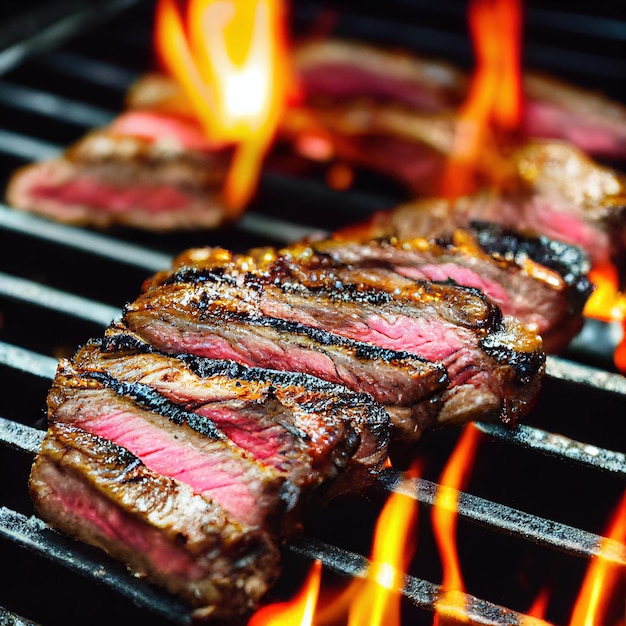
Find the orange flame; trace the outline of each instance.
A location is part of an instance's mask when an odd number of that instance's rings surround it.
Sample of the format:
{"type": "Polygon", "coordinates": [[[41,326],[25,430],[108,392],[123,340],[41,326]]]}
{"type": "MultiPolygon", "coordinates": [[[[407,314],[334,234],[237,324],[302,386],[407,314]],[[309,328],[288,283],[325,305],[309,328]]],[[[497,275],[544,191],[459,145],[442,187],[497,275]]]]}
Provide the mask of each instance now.
{"type": "MultiPolygon", "coordinates": [[[[468,16],[471,36],[475,51],[476,66],[467,98],[458,112],[454,142],[442,183],[442,194],[452,198],[474,191],[477,183],[475,176],[478,164],[484,158],[485,150],[489,150],[493,159],[497,160],[497,152],[493,147],[492,125],[503,131],[514,131],[520,126],[522,111],[521,57],[521,0],[474,0],[470,3],[468,16]]],[[[498,168],[490,163],[489,174],[498,177],[498,168]]]]}
{"type": "Polygon", "coordinates": [[[606,536],[602,542],[599,556],[593,558],[589,567],[571,617],[570,626],[600,626],[605,623],[605,613],[613,591],[621,575],[622,581],[625,574],[623,566],[610,562],[607,557],[611,549],[610,545],[613,541],[626,542],[626,491],[625,491],[611,522],[606,536]]]}
{"type": "Polygon", "coordinates": [[[619,292],[617,270],[613,265],[608,264],[600,266],[593,267],[589,276],[596,288],[586,304],[584,311],[584,316],[607,322],[621,321],[623,329],[623,337],[614,354],[614,360],[616,365],[622,372],[626,372],[626,294],[619,292]]]}
{"type": "Polygon", "coordinates": [[[321,578],[322,565],[320,561],[316,560],[300,592],[291,601],[268,605],[258,610],[248,622],[248,626],[311,626],[318,598],[321,578]]]}
{"type": "MultiPolygon", "coordinates": [[[[417,522],[417,504],[415,500],[403,494],[394,492],[388,499],[377,521],[371,555],[371,564],[365,579],[354,579],[343,592],[320,609],[314,618],[316,626],[341,623],[351,626],[398,626],[400,622],[400,609],[401,591],[404,585],[404,574],[414,553],[415,545],[411,533],[417,522]]],[[[418,476],[418,465],[416,462],[406,474],[414,478],[418,476]]]]}
{"type": "Polygon", "coordinates": [[[167,71],[173,76],[187,96],[207,136],[214,140],[237,145],[225,186],[225,195],[228,205],[236,211],[241,210],[254,191],[262,159],[267,151],[285,106],[289,82],[288,77],[284,4],[279,0],[189,0],[185,25],[174,0],[159,0],[156,17],[155,44],[167,71]]]}
{"type": "MultiPolygon", "coordinates": [[[[409,538],[411,529],[415,526],[417,514],[417,505],[414,499],[402,494],[393,492],[388,499],[377,521],[371,557],[371,565],[365,581],[361,581],[360,589],[355,595],[350,607],[348,626],[395,626],[400,624],[400,608],[401,590],[404,585],[404,575],[414,551],[415,545],[409,538]]],[[[414,478],[417,474],[417,465],[410,472],[414,478]]]]}
{"type": "Polygon", "coordinates": [[[443,578],[442,587],[445,593],[436,603],[435,625],[439,623],[440,616],[453,616],[457,619],[464,619],[464,597],[459,593],[465,590],[456,544],[458,492],[465,487],[469,479],[471,465],[475,456],[480,439],[480,432],[470,423],[464,430],[439,479],[440,485],[432,512],[433,531],[443,563],[443,578]]]}
{"type": "Polygon", "coordinates": [[[547,586],[540,590],[532,604],[527,612],[529,616],[542,619],[545,617],[550,599],[550,588],[547,586]]]}

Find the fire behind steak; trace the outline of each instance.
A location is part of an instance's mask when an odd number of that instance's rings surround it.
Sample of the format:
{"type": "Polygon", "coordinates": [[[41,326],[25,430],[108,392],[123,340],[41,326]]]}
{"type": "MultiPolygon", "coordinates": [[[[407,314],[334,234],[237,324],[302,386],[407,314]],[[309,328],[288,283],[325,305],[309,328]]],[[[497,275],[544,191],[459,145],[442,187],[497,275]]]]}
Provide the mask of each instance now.
{"type": "Polygon", "coordinates": [[[249,255],[233,255],[222,249],[190,249],[175,260],[172,271],[158,273],[146,286],[143,293],[125,308],[122,323],[150,344],[166,352],[236,360],[247,365],[303,372],[369,392],[390,411],[397,435],[407,440],[417,439],[424,429],[439,424],[496,418],[511,424],[530,410],[539,389],[545,359],[539,336],[512,318],[506,316],[478,290],[453,284],[410,279],[382,267],[365,269],[339,264],[331,268],[318,266],[311,260],[265,250],[249,255]]]}
{"type": "Polygon", "coordinates": [[[62,360],[48,398],[49,429],[31,474],[31,491],[37,512],[60,530],[101,548],[128,564],[132,571],[184,597],[204,615],[233,616],[251,610],[279,574],[278,544],[298,528],[300,509],[312,491],[339,476],[358,483],[381,465],[386,455],[389,427],[387,414],[366,395],[304,375],[252,369],[233,363],[190,357],[184,359],[161,354],[135,337],[111,330],[104,354],[99,342],[90,342],[69,361],[62,360]]]}

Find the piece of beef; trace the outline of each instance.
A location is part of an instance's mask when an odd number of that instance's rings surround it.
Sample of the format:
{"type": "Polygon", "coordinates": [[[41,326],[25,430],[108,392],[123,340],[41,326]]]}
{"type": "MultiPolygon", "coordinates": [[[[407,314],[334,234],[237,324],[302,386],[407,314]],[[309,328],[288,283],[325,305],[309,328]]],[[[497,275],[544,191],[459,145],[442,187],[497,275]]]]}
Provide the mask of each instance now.
{"type": "MultiPolygon", "coordinates": [[[[145,292],[124,310],[124,323],[148,342],[162,351],[232,359],[251,365],[306,372],[332,380],[341,372],[328,345],[351,343],[410,357],[417,363],[433,362],[445,368],[449,383],[442,388],[442,377],[431,372],[425,389],[423,381],[390,389],[386,380],[372,378],[372,394],[389,408],[398,436],[415,440],[425,428],[438,424],[495,418],[512,423],[530,409],[538,392],[545,360],[539,337],[511,318],[505,316],[477,290],[447,283],[411,280],[390,271],[376,283],[365,284],[349,272],[321,271],[284,258],[277,263],[275,257],[234,256],[224,250],[200,249],[186,252],[175,261],[172,272],[161,272],[146,284],[145,292]],[[395,407],[388,401],[395,396],[395,407]]],[[[357,372],[361,364],[358,347],[350,367],[357,372]]],[[[359,389],[359,376],[349,377],[342,382],[359,389]]],[[[363,376],[377,375],[377,371],[368,367],[363,376]]]]}
{"type": "Polygon", "coordinates": [[[451,200],[440,198],[423,198],[403,204],[390,211],[377,212],[364,223],[348,227],[339,234],[344,238],[356,238],[360,240],[393,237],[403,240],[418,237],[438,238],[447,237],[457,228],[468,228],[474,222],[491,222],[533,237],[541,236],[583,249],[593,264],[599,267],[612,262],[617,267],[622,285],[626,284],[626,178],[614,170],[597,165],[572,146],[560,143],[529,143],[518,149],[511,158],[517,173],[511,184],[497,190],[493,189],[451,200]]]}
{"type": "Polygon", "coordinates": [[[280,558],[276,543],[262,528],[243,525],[232,520],[221,507],[186,484],[151,470],[136,456],[107,439],[93,435],[67,423],[52,423],[32,469],[30,489],[37,514],[65,533],[104,550],[114,557],[126,563],[135,575],[144,576],[187,600],[206,614],[233,616],[252,609],[278,576],[280,558]]]}
{"type": "Polygon", "coordinates": [[[350,229],[345,240],[341,237],[291,246],[282,252],[321,266],[333,268],[338,264],[380,273],[381,267],[411,279],[441,281],[450,280],[462,285],[481,290],[508,315],[512,315],[541,334],[546,352],[560,352],[581,328],[583,307],[592,290],[588,275],[590,264],[585,254],[578,248],[544,238],[528,238],[493,224],[473,223],[471,229],[454,229],[450,236],[437,242],[423,238],[399,239],[370,239],[367,235],[360,241],[358,228],[350,229]]]}
{"type": "Polygon", "coordinates": [[[219,226],[232,217],[221,201],[221,189],[232,156],[229,146],[213,144],[204,138],[196,123],[188,118],[136,111],[123,114],[108,127],[91,132],[59,157],[21,168],[14,174],[7,188],[7,200],[12,206],[74,224],[88,224],[100,227],[118,224],[158,231],[164,230],[219,226]]]}
{"type": "Polygon", "coordinates": [[[165,355],[119,328],[110,331],[104,353],[99,341],[92,341],[78,351],[72,361],[62,360],[48,397],[49,429],[31,475],[31,490],[38,513],[58,529],[99,547],[127,563],[132,570],[184,597],[204,614],[226,617],[242,614],[252,608],[278,575],[278,543],[298,530],[300,509],[312,493],[339,476],[354,488],[383,464],[389,433],[389,417],[370,397],[308,376],[246,368],[236,363],[165,355]]]}
{"type": "MultiPolygon", "coordinates": [[[[301,45],[295,49],[295,64],[309,104],[317,110],[355,104],[354,117],[358,117],[359,103],[374,102],[383,116],[385,110],[391,114],[394,110],[417,114],[439,114],[456,110],[466,97],[470,80],[466,73],[445,62],[422,57],[406,51],[389,50],[360,42],[337,39],[315,40],[301,45]]],[[[521,131],[528,137],[567,140],[590,154],[618,159],[626,159],[626,107],[598,93],[587,91],[547,75],[526,71],[523,76],[524,107],[521,131]]]]}

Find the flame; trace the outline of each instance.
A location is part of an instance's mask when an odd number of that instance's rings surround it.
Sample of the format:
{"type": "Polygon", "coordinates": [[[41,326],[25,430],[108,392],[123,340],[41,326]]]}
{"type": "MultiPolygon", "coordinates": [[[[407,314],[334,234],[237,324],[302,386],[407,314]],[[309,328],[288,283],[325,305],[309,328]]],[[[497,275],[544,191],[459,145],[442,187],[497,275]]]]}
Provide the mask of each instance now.
{"type": "Polygon", "coordinates": [[[521,54],[521,0],[471,0],[468,16],[470,32],[475,52],[476,66],[467,98],[458,112],[453,146],[442,182],[442,194],[452,198],[473,192],[477,184],[476,171],[480,161],[484,159],[485,151],[489,152],[490,162],[489,174],[496,179],[500,176],[501,160],[494,145],[493,126],[502,131],[514,131],[520,126],[522,111],[521,54]]]}
{"type": "Polygon", "coordinates": [[[533,618],[543,619],[546,615],[551,593],[550,587],[546,586],[540,590],[526,614],[533,618]]]}
{"type": "Polygon", "coordinates": [[[607,264],[593,267],[589,275],[591,282],[597,287],[587,302],[584,311],[584,316],[607,322],[621,321],[623,331],[623,337],[614,354],[615,364],[620,371],[626,372],[626,295],[619,290],[617,269],[611,264],[607,264]]]}
{"type": "Polygon", "coordinates": [[[600,626],[606,623],[605,614],[607,606],[611,598],[611,594],[618,582],[619,578],[625,575],[623,566],[609,562],[608,556],[611,549],[611,543],[615,541],[626,543],[626,490],[611,521],[606,537],[602,541],[600,548],[600,554],[592,559],[571,617],[570,626],[600,626]]]}
{"type": "MultiPolygon", "coordinates": [[[[314,618],[316,626],[341,623],[350,626],[399,626],[401,591],[404,585],[404,574],[415,551],[415,545],[411,532],[417,521],[417,502],[412,498],[400,493],[395,492],[390,495],[377,520],[370,560],[370,566],[364,578],[354,578],[344,591],[320,609],[314,618]]],[[[406,474],[415,479],[419,474],[419,465],[416,461],[406,474]]]]}
{"type": "MultiPolygon", "coordinates": [[[[371,564],[365,580],[361,584],[350,606],[348,626],[396,626],[400,624],[400,608],[401,590],[404,585],[404,575],[415,549],[414,542],[410,540],[410,531],[415,526],[417,514],[417,504],[415,500],[403,494],[394,492],[389,497],[377,521],[371,556],[371,564]]],[[[415,464],[409,472],[414,477],[419,473],[415,464]]]]}
{"type": "Polygon", "coordinates": [[[173,76],[187,96],[207,136],[213,140],[236,144],[233,160],[225,185],[225,200],[236,213],[244,206],[254,191],[262,160],[271,142],[285,106],[290,85],[286,42],[285,9],[282,0],[189,0],[185,24],[174,0],[158,0],[155,29],[155,44],[166,70],[173,76]]]}
{"type": "Polygon", "coordinates": [[[309,626],[313,625],[313,619],[320,587],[322,565],[320,561],[316,559],[300,592],[291,601],[268,605],[258,610],[248,622],[248,626],[309,626]]]}
{"type": "Polygon", "coordinates": [[[463,593],[465,589],[456,544],[458,492],[465,487],[469,479],[471,465],[475,456],[480,439],[480,432],[470,423],[464,430],[439,479],[439,487],[432,512],[433,531],[443,563],[443,575],[442,588],[444,592],[435,605],[435,624],[439,624],[440,616],[453,617],[458,620],[467,621],[464,604],[465,600],[463,593]]]}

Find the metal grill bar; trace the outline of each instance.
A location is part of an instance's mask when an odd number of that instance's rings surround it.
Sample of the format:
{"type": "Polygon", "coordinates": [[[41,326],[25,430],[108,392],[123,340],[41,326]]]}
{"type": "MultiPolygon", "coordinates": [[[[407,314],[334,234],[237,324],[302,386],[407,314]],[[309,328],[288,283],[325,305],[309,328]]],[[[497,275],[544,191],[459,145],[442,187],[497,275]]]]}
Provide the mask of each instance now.
{"type": "Polygon", "coordinates": [[[626,378],[620,374],[616,374],[599,369],[576,363],[559,357],[549,356],[546,362],[546,374],[553,378],[579,384],[583,384],[603,391],[616,393],[622,395],[626,395],[626,378]]]}
{"type": "Polygon", "coordinates": [[[482,525],[502,531],[512,536],[520,537],[538,544],[555,548],[568,553],[587,557],[600,555],[612,562],[626,566],[626,546],[619,542],[607,539],[574,527],[540,517],[434,483],[424,479],[409,478],[391,468],[381,473],[380,482],[387,490],[406,495],[430,506],[434,506],[438,494],[444,493],[450,497],[441,499],[445,504],[436,504],[447,508],[447,502],[458,502],[456,510],[460,516],[482,525]]]}
{"type": "Polygon", "coordinates": [[[126,69],[94,59],[88,59],[70,52],[62,52],[58,51],[35,60],[38,64],[53,70],[58,73],[83,80],[92,83],[124,91],[135,81],[140,77],[136,74],[126,69]]]}
{"type": "Polygon", "coordinates": [[[41,140],[29,137],[0,128],[0,152],[29,161],[37,161],[52,158],[58,155],[60,151],[59,147],[41,140]]]}
{"type": "Polygon", "coordinates": [[[0,507],[0,535],[19,545],[62,565],[73,571],[105,585],[133,601],[136,605],[145,607],[175,623],[182,624],[191,624],[191,617],[189,607],[163,590],[152,587],[140,579],[130,576],[123,565],[108,558],[101,553],[96,553],[86,546],[59,534],[35,516],[27,517],[6,507],[0,507]]]}
{"type": "Polygon", "coordinates": [[[524,425],[519,425],[513,430],[500,424],[479,423],[474,425],[486,434],[496,439],[538,451],[550,456],[565,458],[584,465],[626,476],[626,455],[620,452],[603,449],[589,444],[573,440],[567,437],[524,425]]]}
{"type": "Polygon", "coordinates": [[[45,431],[33,428],[5,418],[0,417],[0,440],[4,444],[14,449],[33,454],[37,454],[43,441],[45,435],[45,431]]]}
{"type": "Polygon", "coordinates": [[[137,3],[138,0],[110,0],[106,2],[101,2],[84,5],[52,23],[45,26],[32,36],[24,39],[0,52],[0,75],[5,74],[31,56],[42,53],[58,46],[73,37],[86,30],[110,19],[122,11],[137,3]]]}
{"type": "Polygon", "coordinates": [[[19,109],[32,112],[55,119],[70,120],[75,124],[87,127],[106,125],[114,119],[115,114],[100,108],[89,105],[44,91],[21,86],[4,81],[0,81],[0,103],[19,109]]]}
{"type": "Polygon", "coordinates": [[[39,624],[30,620],[28,620],[9,611],[1,607],[0,608],[0,624],[7,626],[39,626],[39,624]]]}
{"type": "Polygon", "coordinates": [[[0,364],[16,369],[20,371],[44,378],[51,379],[55,376],[58,363],[56,359],[49,357],[0,341],[0,364]]]}
{"type": "Polygon", "coordinates": [[[0,294],[11,298],[47,308],[61,313],[106,326],[121,313],[119,309],[88,299],[42,285],[38,283],[19,278],[0,272],[0,294]]]}
{"type": "Polygon", "coordinates": [[[19,211],[14,210],[0,203],[0,227],[9,230],[31,236],[78,250],[97,256],[155,272],[170,266],[173,258],[169,255],[126,243],[120,240],[77,228],[61,224],[19,211]]]}

